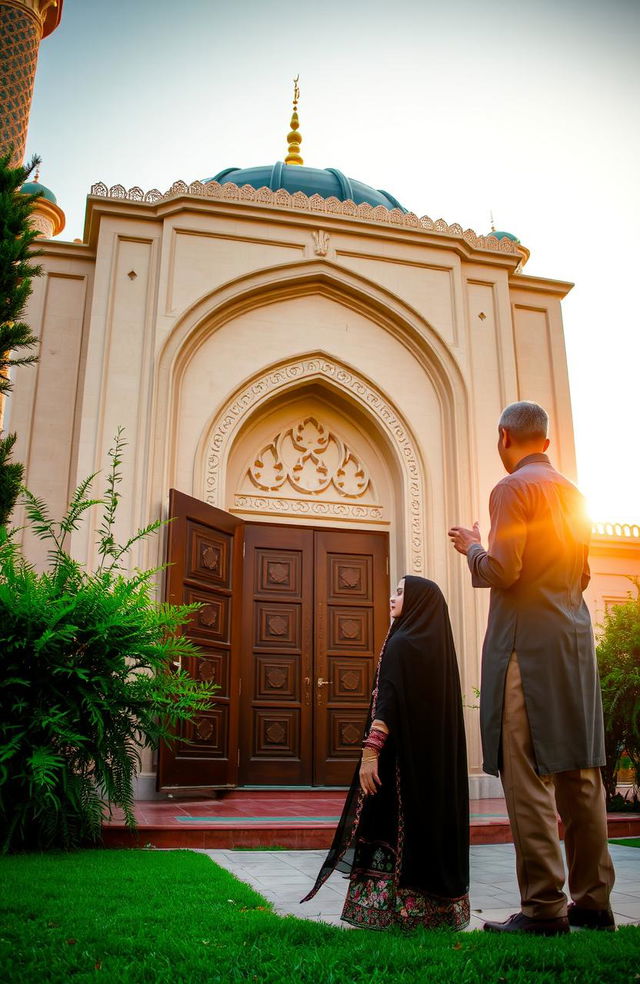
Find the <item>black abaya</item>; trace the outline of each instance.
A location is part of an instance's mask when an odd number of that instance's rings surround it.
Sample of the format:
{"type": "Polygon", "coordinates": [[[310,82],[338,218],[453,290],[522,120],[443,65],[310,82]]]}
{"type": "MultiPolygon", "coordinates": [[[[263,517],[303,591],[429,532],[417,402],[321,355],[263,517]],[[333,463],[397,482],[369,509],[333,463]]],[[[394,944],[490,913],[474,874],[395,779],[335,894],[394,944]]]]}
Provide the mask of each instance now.
{"type": "Polygon", "coordinates": [[[449,925],[459,929],[468,923],[468,870],[469,814],[466,751],[461,691],[456,656],[445,599],[435,582],[409,575],[405,577],[403,611],[394,621],[382,650],[366,730],[374,719],[383,720],[391,732],[377,763],[382,786],[374,796],[365,796],[360,789],[358,765],[331,848],[311,892],[304,901],[311,898],[335,868],[350,872],[350,886],[342,918],[376,929],[391,925],[449,925]]]}

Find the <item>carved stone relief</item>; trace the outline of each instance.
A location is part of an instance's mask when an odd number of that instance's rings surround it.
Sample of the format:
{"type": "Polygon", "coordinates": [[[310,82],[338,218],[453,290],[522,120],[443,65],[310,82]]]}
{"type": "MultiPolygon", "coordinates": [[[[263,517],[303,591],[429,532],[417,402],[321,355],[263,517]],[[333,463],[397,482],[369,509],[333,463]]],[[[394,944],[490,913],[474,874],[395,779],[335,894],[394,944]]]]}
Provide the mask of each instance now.
{"type": "Polygon", "coordinates": [[[289,486],[299,493],[316,495],[332,486],[339,496],[350,499],[360,498],[370,486],[370,478],[366,467],[342,439],[316,418],[309,416],[287,430],[278,434],[256,453],[246,473],[252,483],[263,492],[273,492],[289,486]]]}
{"type": "Polygon", "coordinates": [[[359,505],[319,500],[313,501],[302,499],[289,499],[277,497],[255,496],[244,494],[235,494],[233,501],[233,508],[244,511],[257,512],[273,515],[290,515],[314,517],[322,517],[365,522],[384,522],[384,510],[379,506],[359,505]]]}
{"type": "MultiPolygon", "coordinates": [[[[323,356],[298,359],[273,369],[256,378],[224,405],[212,423],[207,441],[204,465],[204,499],[212,505],[225,508],[223,473],[229,448],[238,429],[256,407],[278,391],[283,392],[302,381],[325,378],[356,400],[367,412],[375,417],[396,449],[397,459],[404,475],[405,513],[410,551],[407,560],[413,573],[421,574],[424,569],[424,499],[422,470],[415,448],[403,422],[395,413],[381,393],[355,372],[323,356]]],[[[324,516],[343,520],[380,521],[385,518],[379,505],[370,506],[346,499],[336,503],[284,497],[256,496],[242,493],[234,495],[233,506],[238,509],[304,516],[324,516]]]]}
{"type": "Polygon", "coordinates": [[[327,255],[330,236],[325,230],[318,230],[311,233],[314,241],[314,251],[316,255],[323,256],[327,255]]]}

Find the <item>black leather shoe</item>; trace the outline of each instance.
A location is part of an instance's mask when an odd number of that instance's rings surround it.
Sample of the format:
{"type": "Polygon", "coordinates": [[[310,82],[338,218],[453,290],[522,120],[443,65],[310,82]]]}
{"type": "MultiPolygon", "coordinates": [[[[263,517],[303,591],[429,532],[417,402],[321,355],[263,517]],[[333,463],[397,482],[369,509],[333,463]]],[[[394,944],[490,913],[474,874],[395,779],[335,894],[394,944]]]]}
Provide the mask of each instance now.
{"type": "Polygon", "coordinates": [[[483,927],[485,931],[498,933],[503,932],[517,932],[547,936],[554,936],[569,933],[569,921],[567,917],[561,917],[550,919],[533,919],[520,912],[512,915],[504,922],[485,922],[483,927]]]}
{"type": "Polygon", "coordinates": [[[617,928],[611,908],[594,910],[580,907],[573,902],[569,907],[568,912],[568,920],[571,927],[596,930],[613,931],[617,928]]]}

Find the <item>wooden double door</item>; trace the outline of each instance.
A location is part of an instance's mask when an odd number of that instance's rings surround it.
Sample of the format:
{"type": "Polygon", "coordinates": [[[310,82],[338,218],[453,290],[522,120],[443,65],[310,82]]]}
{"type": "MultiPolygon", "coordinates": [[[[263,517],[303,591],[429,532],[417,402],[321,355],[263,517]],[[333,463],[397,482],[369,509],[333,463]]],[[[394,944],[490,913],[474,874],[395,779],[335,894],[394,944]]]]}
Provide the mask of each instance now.
{"type": "Polygon", "coordinates": [[[196,678],[215,681],[219,687],[210,708],[180,731],[172,748],[161,748],[158,784],[162,789],[224,787],[239,785],[345,785],[350,782],[360,749],[377,659],[388,625],[388,536],[384,533],[333,530],[246,522],[172,490],[168,546],[167,601],[199,602],[201,606],[185,630],[202,654],[185,661],[184,668],[196,678]]]}

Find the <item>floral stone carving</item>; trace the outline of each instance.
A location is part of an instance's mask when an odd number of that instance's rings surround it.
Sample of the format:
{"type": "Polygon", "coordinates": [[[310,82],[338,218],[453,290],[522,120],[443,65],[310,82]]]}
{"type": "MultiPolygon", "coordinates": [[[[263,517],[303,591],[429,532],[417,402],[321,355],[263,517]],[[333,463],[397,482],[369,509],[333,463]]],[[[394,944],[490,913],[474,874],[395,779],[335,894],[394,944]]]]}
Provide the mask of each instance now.
{"type": "Polygon", "coordinates": [[[308,416],[294,426],[276,435],[271,442],[259,451],[249,468],[247,473],[253,484],[262,491],[277,491],[287,484],[302,494],[318,494],[333,486],[340,496],[353,499],[361,497],[370,486],[370,477],[366,467],[342,439],[314,417],[308,416]]]}
{"type": "MultiPolygon", "coordinates": [[[[238,390],[220,409],[209,429],[203,479],[203,498],[210,504],[224,509],[223,463],[226,451],[240,425],[268,395],[286,390],[293,384],[308,379],[324,378],[351,395],[360,405],[376,418],[395,448],[406,481],[405,514],[410,537],[409,570],[420,575],[424,569],[425,520],[424,515],[424,480],[413,442],[405,423],[388,403],[386,397],[365,378],[324,355],[314,354],[269,369],[238,390]]],[[[234,506],[238,509],[289,515],[317,516],[360,521],[384,521],[383,509],[379,506],[353,501],[327,502],[319,498],[307,499],[271,495],[252,495],[244,493],[235,495],[234,506]]]]}

